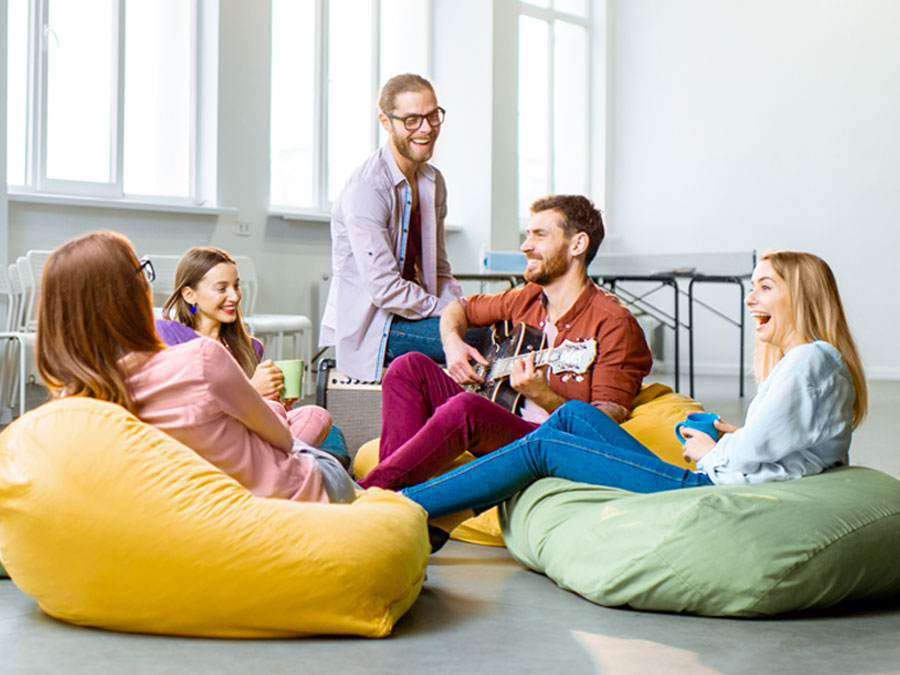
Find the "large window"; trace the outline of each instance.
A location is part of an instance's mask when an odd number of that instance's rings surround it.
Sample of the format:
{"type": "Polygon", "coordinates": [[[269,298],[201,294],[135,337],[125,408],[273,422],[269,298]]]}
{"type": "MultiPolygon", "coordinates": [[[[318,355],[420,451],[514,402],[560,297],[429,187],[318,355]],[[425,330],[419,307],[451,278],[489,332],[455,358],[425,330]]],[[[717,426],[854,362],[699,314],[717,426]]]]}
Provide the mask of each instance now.
{"type": "Polygon", "coordinates": [[[270,203],[276,212],[324,212],[335,199],[353,168],[361,163],[381,140],[376,101],[381,84],[396,73],[413,72],[427,76],[429,69],[430,4],[422,0],[272,0],[271,129],[270,155],[271,161],[270,203]]]}
{"type": "Polygon", "coordinates": [[[193,0],[9,0],[8,183],[25,191],[105,197],[131,196],[191,203],[196,197],[196,171],[198,5],[193,0]]]}
{"type": "Polygon", "coordinates": [[[537,198],[552,193],[587,194],[590,182],[589,158],[590,138],[589,31],[590,21],[588,0],[531,0],[520,2],[519,25],[518,129],[519,215],[527,218],[529,205],[537,198]]]}

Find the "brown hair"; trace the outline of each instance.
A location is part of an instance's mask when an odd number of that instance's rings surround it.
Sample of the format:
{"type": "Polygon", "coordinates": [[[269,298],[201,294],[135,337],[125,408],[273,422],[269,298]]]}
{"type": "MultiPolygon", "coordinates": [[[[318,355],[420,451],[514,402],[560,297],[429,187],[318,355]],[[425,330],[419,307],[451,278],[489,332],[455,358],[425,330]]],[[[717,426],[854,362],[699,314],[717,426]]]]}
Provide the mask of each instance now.
{"type": "Polygon", "coordinates": [[[53,396],[82,395],[119,404],[135,412],[126,383],[126,377],[118,362],[121,357],[130,352],[155,352],[164,348],[155,331],[150,289],[129,241],[119,233],[107,231],[88,234],[69,241],[53,251],[43,270],[36,347],[38,370],[53,396]]]}
{"type": "Polygon", "coordinates": [[[396,105],[396,99],[399,94],[407,92],[420,91],[429,91],[435,95],[434,86],[426,79],[422,76],[410,73],[405,73],[390,78],[384,85],[381,90],[378,102],[378,107],[382,113],[387,114],[394,112],[396,105]]]}
{"type": "Polygon", "coordinates": [[[593,260],[605,235],[605,231],[601,214],[590,199],[580,195],[552,195],[536,200],[530,207],[531,212],[535,214],[547,210],[556,210],[564,217],[563,228],[569,238],[580,232],[586,233],[589,238],[589,244],[585,254],[585,271],[593,260]]]}
{"type": "MultiPolygon", "coordinates": [[[[835,278],[828,264],[820,258],[809,253],[790,251],[764,252],[759,261],[768,261],[774,270],[785,282],[788,289],[791,312],[798,335],[803,341],[824,340],[838,350],[849,370],[855,390],[853,428],[857,427],[867,414],[867,386],[860,358],[847,322],[835,278]]],[[[755,343],[754,368],[758,382],[764,380],[783,355],[781,350],[769,344],[758,341],[755,343]]]]}
{"type": "MultiPolygon", "coordinates": [[[[190,306],[183,298],[182,291],[186,286],[195,290],[197,285],[211,269],[222,263],[236,265],[235,259],[226,252],[220,249],[209,247],[196,247],[187,251],[180,259],[176,269],[174,290],[163,306],[163,313],[166,318],[174,319],[185,325],[193,328],[197,314],[190,312],[190,306]]],[[[259,361],[244,323],[239,303],[235,306],[236,320],[232,323],[221,323],[219,335],[247,376],[252,378],[259,361]]]]}

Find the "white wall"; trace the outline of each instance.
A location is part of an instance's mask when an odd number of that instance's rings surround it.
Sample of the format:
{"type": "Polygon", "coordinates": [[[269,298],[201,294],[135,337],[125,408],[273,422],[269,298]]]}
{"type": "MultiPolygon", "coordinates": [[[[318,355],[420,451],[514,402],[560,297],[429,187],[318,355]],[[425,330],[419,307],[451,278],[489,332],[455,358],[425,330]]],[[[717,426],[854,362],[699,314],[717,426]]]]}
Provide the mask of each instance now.
{"type": "MultiPolygon", "coordinates": [[[[894,272],[900,239],[900,3],[890,0],[613,0],[610,18],[610,109],[607,212],[616,251],[671,252],[783,248],[809,250],[824,257],[834,268],[869,375],[900,378],[899,321],[894,272]]],[[[733,361],[734,331],[711,319],[702,325],[697,360],[711,367],[733,361]]]]}
{"type": "Polygon", "coordinates": [[[490,4],[479,0],[434,0],[432,20],[435,30],[432,52],[432,72],[440,103],[448,111],[445,123],[442,128],[433,162],[443,172],[448,188],[448,224],[464,228],[447,236],[448,254],[461,271],[475,272],[478,268],[477,261],[481,247],[490,247],[491,179],[490,149],[491,145],[492,71],[484,65],[490,63],[493,25],[490,4]],[[459,35],[467,35],[465,48],[461,49],[459,35]]]}
{"type": "Polygon", "coordinates": [[[519,246],[519,228],[517,214],[517,186],[515,175],[517,133],[515,124],[516,106],[515,80],[518,68],[514,56],[517,40],[516,6],[514,0],[433,0],[433,75],[441,102],[448,112],[433,162],[444,174],[448,187],[448,223],[463,229],[448,236],[448,250],[454,269],[463,272],[477,272],[481,249],[513,249],[519,246]]]}

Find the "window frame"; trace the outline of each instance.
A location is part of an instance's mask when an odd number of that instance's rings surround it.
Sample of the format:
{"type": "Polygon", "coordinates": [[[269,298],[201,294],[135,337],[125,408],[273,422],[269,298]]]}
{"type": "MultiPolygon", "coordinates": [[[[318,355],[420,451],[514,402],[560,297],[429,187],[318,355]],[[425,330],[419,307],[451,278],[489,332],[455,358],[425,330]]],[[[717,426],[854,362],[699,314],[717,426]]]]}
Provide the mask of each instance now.
{"type": "MultiPolygon", "coordinates": [[[[553,194],[555,190],[556,153],[554,133],[555,119],[554,101],[555,84],[555,32],[553,24],[557,20],[582,27],[587,31],[586,42],[588,46],[585,83],[587,107],[587,147],[592,149],[594,134],[593,114],[594,104],[594,64],[591,55],[591,46],[595,37],[593,21],[594,5],[592,0],[586,1],[586,16],[580,16],[554,9],[552,0],[549,7],[543,7],[519,0],[516,15],[516,31],[519,31],[519,18],[524,15],[545,22],[548,27],[547,56],[547,84],[550,94],[547,98],[547,136],[548,140],[547,157],[547,177],[546,194],[553,194]]],[[[593,164],[589,150],[585,158],[585,184],[587,191],[591,188],[593,164]]],[[[517,97],[520,83],[519,64],[521,45],[517,39],[516,62],[517,66],[516,83],[517,97]]],[[[528,213],[518,213],[518,219],[523,230],[530,218],[528,213]]],[[[518,192],[520,168],[517,145],[516,171],[518,192]]]]}
{"type": "Polygon", "coordinates": [[[211,202],[200,194],[202,163],[199,153],[201,135],[199,89],[202,79],[200,50],[202,45],[200,7],[203,0],[189,0],[191,20],[189,122],[191,131],[189,155],[189,187],[187,196],[159,194],[127,193],[124,189],[124,147],[125,113],[126,0],[113,0],[113,41],[110,57],[113,75],[111,79],[110,182],[99,182],[52,178],[47,177],[48,87],[48,41],[53,39],[49,21],[49,0],[29,0],[28,24],[28,61],[27,68],[25,185],[9,184],[10,193],[24,197],[51,197],[116,201],[193,207],[211,202]]]}
{"type": "MultiPolygon", "coordinates": [[[[304,220],[328,222],[334,202],[328,198],[329,187],[328,178],[329,133],[328,118],[329,113],[328,100],[330,18],[329,14],[330,0],[315,0],[315,18],[316,24],[315,39],[314,88],[313,95],[315,99],[313,140],[313,193],[315,204],[307,208],[271,202],[271,188],[269,196],[269,213],[287,220],[304,220]]],[[[381,36],[382,21],[381,0],[368,0],[372,11],[369,100],[373,102],[373,112],[369,126],[368,153],[374,152],[383,142],[382,129],[374,105],[380,90],[382,45],[381,36]]],[[[430,1],[426,3],[426,28],[428,36],[427,61],[427,73],[433,69],[433,21],[434,11],[430,1]]]]}

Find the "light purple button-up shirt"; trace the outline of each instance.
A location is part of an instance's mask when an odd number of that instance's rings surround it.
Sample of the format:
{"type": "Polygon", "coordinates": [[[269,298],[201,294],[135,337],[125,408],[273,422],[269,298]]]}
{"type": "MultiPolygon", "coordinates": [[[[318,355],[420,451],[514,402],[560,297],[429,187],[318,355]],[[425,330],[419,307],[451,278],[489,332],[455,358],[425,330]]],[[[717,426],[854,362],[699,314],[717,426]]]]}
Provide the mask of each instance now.
{"type": "Polygon", "coordinates": [[[441,172],[426,163],[417,173],[417,181],[422,240],[422,285],[402,278],[401,273],[406,252],[411,194],[407,181],[395,162],[389,146],[385,145],[373,154],[353,173],[333,206],[331,224],[332,248],[332,281],[320,331],[320,346],[335,346],[338,370],[359,380],[380,381],[390,323],[394,314],[410,319],[421,319],[439,315],[448,302],[461,297],[461,289],[451,274],[445,246],[446,187],[441,172]]]}

